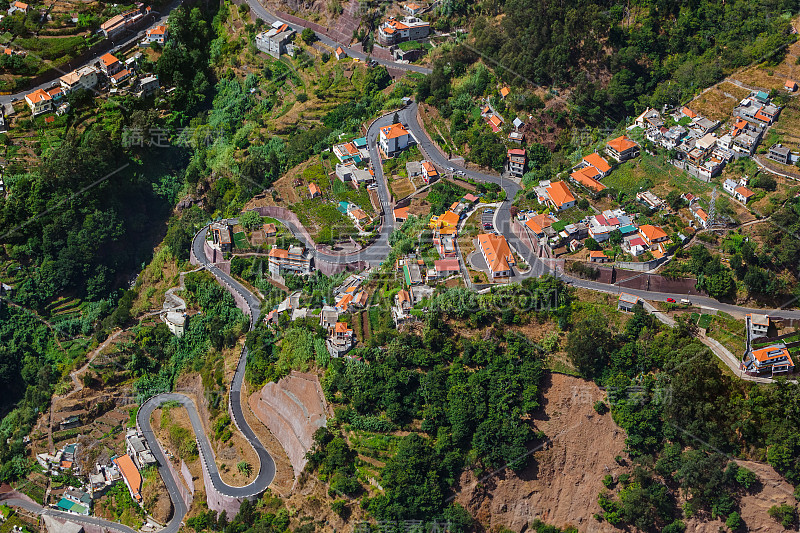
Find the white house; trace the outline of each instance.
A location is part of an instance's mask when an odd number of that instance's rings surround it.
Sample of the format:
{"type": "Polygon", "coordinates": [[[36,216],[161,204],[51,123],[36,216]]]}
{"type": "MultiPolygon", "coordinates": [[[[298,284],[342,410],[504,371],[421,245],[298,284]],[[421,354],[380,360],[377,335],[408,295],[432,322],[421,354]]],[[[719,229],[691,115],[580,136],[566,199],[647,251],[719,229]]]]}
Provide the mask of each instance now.
{"type": "Polygon", "coordinates": [[[92,90],[97,84],[99,71],[96,67],[87,65],[62,76],[59,80],[64,92],[68,93],[78,89],[92,90]]]}
{"type": "Polygon", "coordinates": [[[408,130],[400,123],[390,125],[380,128],[379,143],[381,149],[387,157],[392,157],[401,151],[405,149],[414,142],[413,138],[408,130]]]}
{"type": "Polygon", "coordinates": [[[156,43],[163,45],[167,39],[168,33],[168,28],[164,25],[160,25],[147,31],[146,34],[145,40],[147,44],[156,43]]]}
{"type": "Polygon", "coordinates": [[[21,11],[26,14],[28,11],[29,5],[25,3],[17,1],[12,1],[7,12],[10,15],[17,11],[21,11]]]}

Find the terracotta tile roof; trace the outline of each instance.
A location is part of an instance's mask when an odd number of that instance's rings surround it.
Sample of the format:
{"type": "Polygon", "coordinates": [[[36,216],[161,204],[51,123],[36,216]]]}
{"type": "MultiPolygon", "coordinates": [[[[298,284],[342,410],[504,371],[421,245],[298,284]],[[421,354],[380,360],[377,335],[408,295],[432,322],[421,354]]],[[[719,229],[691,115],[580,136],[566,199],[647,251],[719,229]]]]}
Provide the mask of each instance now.
{"type": "Polygon", "coordinates": [[[340,45],[339,47],[337,47],[336,51],[335,51],[337,55],[340,55],[344,53],[344,52],[340,45]]]}
{"type": "Polygon", "coordinates": [[[794,366],[790,355],[787,349],[783,346],[774,346],[774,345],[752,351],[752,354],[755,359],[761,363],[767,363],[772,362],[781,357],[786,357],[790,366],[794,366]]]}
{"type": "Polygon", "coordinates": [[[754,118],[765,122],[770,122],[773,118],[769,116],[765,114],[764,114],[762,109],[760,109],[754,114],[754,118]]]}
{"type": "Polygon", "coordinates": [[[797,89],[797,84],[795,81],[791,80],[787,80],[784,87],[793,91],[797,89]]]}
{"type": "Polygon", "coordinates": [[[584,157],[583,160],[592,166],[598,169],[601,173],[605,173],[611,170],[611,166],[599,153],[595,152],[584,157]]]}
{"type": "Polygon", "coordinates": [[[407,290],[400,290],[397,295],[399,301],[402,305],[403,302],[410,302],[411,301],[409,293],[407,290]]]}
{"type": "Polygon", "coordinates": [[[316,195],[321,194],[321,191],[318,185],[314,183],[310,183],[308,187],[309,191],[312,196],[316,195]]]}
{"type": "Polygon", "coordinates": [[[434,261],[434,267],[437,272],[450,271],[457,271],[460,269],[458,259],[454,258],[450,258],[446,259],[442,259],[434,261]]]}
{"type": "Polygon", "coordinates": [[[459,215],[452,211],[448,210],[438,218],[438,221],[442,227],[455,227],[458,223],[459,219],[459,215]]]}
{"type": "Polygon", "coordinates": [[[404,220],[408,218],[409,210],[410,206],[406,206],[406,207],[394,209],[394,213],[395,219],[404,219],[404,220]]]}
{"type": "Polygon", "coordinates": [[[707,213],[702,209],[698,209],[694,212],[698,217],[704,221],[707,221],[708,217],[707,213]]]}
{"type": "Polygon", "coordinates": [[[600,175],[598,171],[593,167],[589,166],[574,172],[570,174],[570,177],[579,183],[596,192],[600,192],[607,187],[594,178],[600,175]]]}
{"type": "Polygon", "coordinates": [[[384,127],[380,129],[381,133],[385,138],[390,139],[400,137],[404,135],[408,135],[408,131],[404,128],[402,124],[398,123],[389,126],[384,127]]]}
{"type": "Polygon", "coordinates": [[[262,230],[266,233],[275,233],[277,232],[277,228],[275,224],[273,223],[263,224],[262,230]]]}
{"type": "Polygon", "coordinates": [[[508,153],[508,156],[525,156],[526,154],[525,150],[520,148],[516,148],[514,149],[509,149],[507,153],[508,153]]]}
{"type": "Polygon", "coordinates": [[[555,220],[548,215],[544,214],[539,214],[530,218],[526,221],[526,225],[536,234],[538,235],[542,233],[544,229],[551,226],[555,220]]]}
{"type": "Polygon", "coordinates": [[[693,119],[697,117],[697,113],[696,113],[687,107],[683,107],[682,109],[682,113],[688,117],[693,119]]]}
{"type": "Polygon", "coordinates": [[[550,198],[559,208],[566,203],[574,202],[575,198],[570,191],[566,184],[562,181],[558,182],[554,182],[546,189],[550,198]]]}
{"type": "Polygon", "coordinates": [[[30,93],[25,97],[34,104],[38,103],[42,101],[50,100],[52,99],[51,95],[42,89],[38,89],[30,93]]]}
{"type": "Polygon", "coordinates": [[[502,89],[501,87],[500,93],[502,97],[506,97],[510,92],[510,89],[507,87],[503,87],[502,89]]]}
{"type": "Polygon", "coordinates": [[[142,500],[141,491],[142,478],[137,468],[129,455],[123,455],[113,460],[126,480],[134,498],[139,502],[142,500]]]}
{"type": "Polygon", "coordinates": [[[288,250],[273,247],[269,252],[269,257],[273,257],[283,259],[288,259],[288,250]]]}
{"type": "Polygon", "coordinates": [[[100,58],[103,63],[106,67],[113,65],[113,64],[118,62],[118,59],[113,55],[109,53],[106,53],[100,58]]]}
{"type": "Polygon", "coordinates": [[[510,270],[510,265],[514,265],[514,259],[506,240],[504,236],[493,234],[479,234],[478,239],[481,249],[490,269],[494,272],[502,272],[510,270]]]}
{"type": "Polygon", "coordinates": [[[166,31],[166,26],[162,25],[160,25],[147,31],[147,34],[152,36],[165,35],[166,31]]]}
{"type": "Polygon", "coordinates": [[[640,233],[648,242],[653,242],[657,240],[666,238],[667,236],[666,232],[661,228],[657,226],[651,225],[643,225],[638,228],[640,233]]]}
{"type": "Polygon", "coordinates": [[[348,323],[342,322],[337,322],[335,325],[334,329],[336,333],[345,333],[351,332],[352,334],[352,330],[348,329],[347,324],[348,323]]]}
{"type": "Polygon", "coordinates": [[[469,193],[464,196],[464,200],[465,200],[472,203],[476,202],[480,199],[478,197],[470,193],[469,193]]]}
{"type": "Polygon", "coordinates": [[[740,187],[735,188],[735,192],[740,194],[741,195],[746,198],[748,198],[754,195],[755,193],[747,188],[743,186],[738,186],[740,187]]]}
{"type": "Polygon", "coordinates": [[[602,258],[606,259],[609,257],[602,251],[590,251],[589,255],[593,258],[602,258]]]}
{"type": "Polygon", "coordinates": [[[348,308],[353,298],[353,294],[347,294],[344,296],[337,302],[336,307],[345,310],[348,308]]]}
{"type": "Polygon", "coordinates": [[[422,161],[422,166],[423,168],[429,176],[434,176],[438,174],[435,167],[434,166],[430,161],[422,161]]]}
{"type": "Polygon", "coordinates": [[[619,153],[621,153],[625,151],[638,146],[637,144],[625,135],[619,137],[608,142],[607,145],[619,153]]]}

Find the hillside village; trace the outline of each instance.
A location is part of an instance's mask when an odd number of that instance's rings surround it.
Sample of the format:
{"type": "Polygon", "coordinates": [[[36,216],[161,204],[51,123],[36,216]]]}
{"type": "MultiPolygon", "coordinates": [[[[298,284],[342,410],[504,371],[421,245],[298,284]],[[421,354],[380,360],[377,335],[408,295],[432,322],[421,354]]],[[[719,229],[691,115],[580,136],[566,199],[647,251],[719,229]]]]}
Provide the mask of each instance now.
{"type": "MultiPolygon", "coordinates": [[[[450,512],[452,532],[507,529],[486,509],[498,502],[503,520],[523,489],[550,497],[591,488],[591,498],[576,515],[581,529],[698,531],[709,524],[732,531],[761,528],[797,526],[795,453],[762,435],[767,425],[719,423],[715,396],[788,428],[795,422],[758,405],[791,406],[800,347],[799,314],[781,299],[799,293],[792,266],[775,259],[790,232],[800,196],[800,147],[790,131],[800,115],[796,82],[779,71],[782,87],[733,82],[733,75],[668,105],[642,98],[625,121],[578,116],[589,107],[570,103],[584,85],[544,87],[514,79],[466,43],[487,30],[449,4],[407,2],[357,10],[356,2],[295,6],[248,2],[199,8],[187,17],[183,5],[96,5],[42,6],[13,1],[0,23],[15,38],[0,58],[2,99],[0,197],[4,224],[26,214],[25,199],[51,187],[63,197],[41,199],[42,213],[15,222],[0,250],[0,313],[21,313],[45,334],[20,340],[0,326],[13,350],[49,350],[47,362],[29,355],[18,364],[27,433],[3,433],[8,466],[0,464],[0,532],[94,533],[119,528],[272,533],[332,531],[377,518],[379,528],[406,490],[428,490],[394,516],[421,516],[420,505],[450,512]],[[38,264],[27,256],[64,245],[53,227],[25,226],[83,201],[84,191],[97,203],[62,218],[87,217],[62,238],[73,247],[38,264]],[[660,396],[674,393],[726,435],[712,445],[674,435],[674,421],[701,424],[660,396]],[[73,39],[77,49],[45,70],[24,43],[39,38],[73,39]],[[584,458],[559,441],[562,411],[583,421],[584,458]],[[136,271],[78,261],[95,253],[122,256],[136,271]],[[91,278],[90,290],[64,285],[37,306],[36,298],[67,276],[91,278]],[[87,186],[82,158],[101,169],[87,145],[111,161],[87,186]],[[546,406],[559,393],[553,374],[572,386],[572,400],[546,406]],[[599,472],[576,474],[552,458],[558,455],[599,472]],[[178,39],[202,31],[213,37],[196,49],[178,39]],[[592,455],[592,430],[616,448],[592,455]],[[658,506],[659,497],[669,501],[645,523],[630,518],[658,506]],[[714,487],[702,501],[691,475],[714,487]],[[67,172],[61,175],[48,166],[56,153],[67,172]],[[725,92],[724,106],[708,103],[714,91],[725,92]],[[644,504],[630,494],[654,488],[644,504]],[[712,481],[683,470],[707,468],[712,481]],[[39,167],[52,183],[35,182],[39,167]],[[138,256],[136,243],[154,248],[138,256]],[[209,87],[191,91],[206,76],[209,87]]],[[[575,531],[570,522],[549,526],[538,520],[567,513],[556,504],[522,513],[518,530],[575,531]]],[[[626,30],[641,13],[602,13],[626,30]]]]}

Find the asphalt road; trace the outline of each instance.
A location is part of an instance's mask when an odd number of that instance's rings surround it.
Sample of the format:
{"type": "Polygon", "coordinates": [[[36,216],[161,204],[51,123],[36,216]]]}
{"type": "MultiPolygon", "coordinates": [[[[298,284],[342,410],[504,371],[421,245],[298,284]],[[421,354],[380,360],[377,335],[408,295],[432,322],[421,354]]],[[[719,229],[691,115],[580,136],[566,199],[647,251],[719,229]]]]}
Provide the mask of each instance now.
{"type": "Polygon", "coordinates": [[[115,522],[89,516],[84,516],[55,510],[55,509],[43,507],[40,505],[23,499],[12,498],[2,501],[2,504],[21,508],[41,516],[48,515],[60,519],[107,528],[124,533],[138,533],[134,529],[115,522]]]}
{"type": "MultiPolygon", "coordinates": [[[[148,26],[124,38],[119,42],[112,42],[107,52],[114,53],[135,41],[140,41],[147,30],[162,24],[165,24],[170,13],[182,3],[182,0],[175,0],[168,5],[163,7],[160,11],[151,13],[149,16],[158,16],[148,26]]],[[[68,73],[68,71],[61,72],[52,80],[45,82],[21,92],[8,95],[0,95],[0,105],[4,105],[11,102],[13,99],[22,100],[28,94],[38,89],[48,89],[58,82],[58,78],[63,75],[68,73]]],[[[94,63],[98,60],[98,56],[106,53],[106,51],[102,51],[95,54],[90,60],[79,66],[75,69],[94,63]]]]}
{"type": "MultiPolygon", "coordinates": [[[[276,15],[267,10],[258,0],[246,0],[252,12],[259,18],[270,24],[278,21],[288,24],[296,30],[299,28],[301,32],[305,27],[295,22],[291,22],[281,19],[276,15]]],[[[347,52],[348,56],[364,61],[368,60],[368,55],[350,48],[346,44],[337,42],[322,34],[315,32],[319,41],[328,46],[335,48],[340,46],[347,52]]],[[[416,65],[390,61],[369,57],[371,59],[382,65],[390,68],[425,74],[430,74],[433,70],[416,65]]]]}

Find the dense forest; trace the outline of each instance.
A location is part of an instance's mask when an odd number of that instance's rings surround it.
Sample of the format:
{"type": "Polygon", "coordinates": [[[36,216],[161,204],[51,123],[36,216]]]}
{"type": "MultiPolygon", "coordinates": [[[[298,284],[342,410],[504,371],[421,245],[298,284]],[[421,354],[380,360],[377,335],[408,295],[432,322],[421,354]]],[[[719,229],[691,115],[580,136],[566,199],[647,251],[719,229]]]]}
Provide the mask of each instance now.
{"type": "Polygon", "coordinates": [[[681,488],[689,497],[682,511],[688,517],[699,514],[738,522],[738,499],[756,486],[754,474],[730,461],[736,457],[765,459],[793,485],[800,483],[800,420],[796,408],[800,387],[780,379],[775,385],[760,385],[740,380],[723,373],[719,364],[707,348],[692,338],[692,325],[680,320],[677,328],[664,328],[639,306],[622,332],[615,335],[610,329],[607,316],[596,315],[575,325],[567,337],[566,352],[583,375],[606,387],[611,411],[615,421],[626,431],[628,451],[633,460],[633,475],[620,480],[616,493],[604,491],[599,498],[604,518],[614,524],[630,524],[646,531],[681,531],[681,524],[671,524],[682,516],[672,495],[681,488]]]}
{"type": "Polygon", "coordinates": [[[498,64],[498,72],[511,83],[575,88],[572,98],[583,120],[594,124],[610,119],[615,122],[647,105],[659,108],[664,104],[675,105],[699,90],[721,80],[726,73],[755,61],[782,59],[783,46],[797,37],[790,33],[790,16],[800,10],[797,0],[725,1],[696,0],[689,2],[662,0],[627,3],[591,1],[510,0],[506,2],[484,2],[477,4],[462,4],[462,13],[478,11],[480,15],[474,27],[475,49],[498,64]]]}

